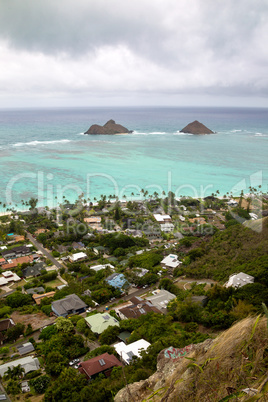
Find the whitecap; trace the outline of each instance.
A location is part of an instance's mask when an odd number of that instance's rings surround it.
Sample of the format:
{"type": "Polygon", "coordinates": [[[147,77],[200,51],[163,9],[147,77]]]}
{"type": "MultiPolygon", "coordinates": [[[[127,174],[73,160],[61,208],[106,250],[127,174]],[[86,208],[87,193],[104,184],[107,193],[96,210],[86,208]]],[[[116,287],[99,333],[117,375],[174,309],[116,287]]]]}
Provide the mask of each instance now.
{"type": "Polygon", "coordinates": [[[26,143],[21,142],[13,144],[11,145],[14,147],[32,146],[45,145],[59,143],[68,143],[72,141],[67,139],[63,139],[61,140],[45,141],[41,141],[35,140],[37,141],[24,142],[26,143]]]}
{"type": "Polygon", "coordinates": [[[257,133],[259,132],[255,133],[255,135],[253,136],[258,137],[265,137],[268,135],[261,133],[257,133]]]}
{"type": "Polygon", "coordinates": [[[235,130],[231,130],[231,132],[242,132],[242,130],[240,129],[233,129],[235,130]]]}

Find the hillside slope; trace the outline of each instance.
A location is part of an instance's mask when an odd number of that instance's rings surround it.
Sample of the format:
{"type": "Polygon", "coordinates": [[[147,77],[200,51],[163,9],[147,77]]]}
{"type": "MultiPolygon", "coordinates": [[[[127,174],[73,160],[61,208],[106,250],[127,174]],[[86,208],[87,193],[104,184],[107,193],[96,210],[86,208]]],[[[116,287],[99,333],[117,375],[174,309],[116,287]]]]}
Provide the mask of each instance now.
{"type": "Polygon", "coordinates": [[[268,340],[267,319],[259,317],[249,317],[239,322],[213,340],[209,339],[202,343],[193,346],[186,356],[174,358],[167,357],[165,350],[161,351],[158,357],[157,371],[146,380],[131,384],[126,388],[121,389],[115,397],[114,402],[139,402],[143,401],[190,402],[220,401],[229,395],[234,395],[229,398],[241,401],[250,401],[250,394],[261,396],[257,400],[264,400],[268,395],[268,340]],[[253,389],[256,391],[242,391],[247,389],[253,389]]]}
{"type": "Polygon", "coordinates": [[[199,258],[184,267],[184,274],[197,278],[209,278],[221,281],[226,281],[230,274],[242,271],[255,277],[255,280],[265,283],[268,277],[268,218],[262,219],[262,230],[258,232],[242,225],[237,225],[231,226],[227,229],[214,235],[209,242],[203,242],[199,249],[201,254],[199,258]]]}

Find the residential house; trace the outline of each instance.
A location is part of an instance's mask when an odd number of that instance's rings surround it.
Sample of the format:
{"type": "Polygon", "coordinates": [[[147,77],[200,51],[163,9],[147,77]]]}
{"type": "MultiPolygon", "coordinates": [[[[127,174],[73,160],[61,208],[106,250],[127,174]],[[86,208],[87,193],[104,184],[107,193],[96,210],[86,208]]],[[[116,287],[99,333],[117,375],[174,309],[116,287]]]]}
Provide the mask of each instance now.
{"type": "Polygon", "coordinates": [[[0,323],[0,344],[2,344],[5,338],[5,334],[8,329],[14,327],[12,326],[16,326],[15,325],[14,321],[10,318],[6,318],[8,319],[1,320],[0,323]]]}
{"type": "Polygon", "coordinates": [[[130,364],[132,360],[133,356],[140,357],[142,357],[140,353],[142,350],[146,351],[147,349],[151,344],[145,340],[141,339],[137,341],[127,345],[123,342],[114,345],[114,347],[116,351],[121,358],[122,361],[126,364],[130,364]]]}
{"type": "Polygon", "coordinates": [[[144,268],[137,268],[132,271],[134,272],[136,276],[141,278],[142,277],[149,272],[149,270],[144,268]]]}
{"type": "Polygon", "coordinates": [[[115,267],[111,264],[101,264],[99,265],[91,266],[90,269],[95,270],[93,271],[97,272],[101,270],[106,268],[110,268],[113,272],[114,268],[115,267]]]}
{"type": "Polygon", "coordinates": [[[0,277],[0,286],[3,286],[11,284],[15,282],[18,282],[22,279],[19,276],[11,271],[5,271],[2,273],[2,277],[0,277]]]}
{"type": "Polygon", "coordinates": [[[120,309],[117,309],[117,313],[120,318],[122,319],[137,318],[144,314],[144,315],[150,312],[159,313],[161,314],[161,311],[150,303],[149,301],[142,299],[139,297],[135,296],[130,299],[130,304],[120,309]]]}
{"type": "Polygon", "coordinates": [[[167,269],[169,273],[172,273],[174,269],[178,267],[182,262],[178,260],[178,256],[174,254],[170,254],[164,258],[161,262],[161,267],[167,269]]]}
{"type": "Polygon", "coordinates": [[[154,217],[156,221],[160,224],[162,224],[166,223],[171,222],[171,217],[168,215],[166,215],[154,214],[154,217]]]}
{"type": "Polygon", "coordinates": [[[174,224],[170,222],[165,222],[167,223],[160,224],[161,231],[165,233],[168,233],[173,231],[174,229],[174,224]]]}
{"type": "Polygon", "coordinates": [[[36,263],[32,266],[28,266],[22,270],[23,276],[24,277],[26,278],[31,277],[35,277],[40,276],[42,271],[45,269],[45,264],[42,262],[38,262],[40,263],[36,263]]]}
{"type": "Polygon", "coordinates": [[[80,373],[86,375],[87,379],[91,379],[95,377],[99,374],[102,373],[107,377],[109,377],[114,366],[115,367],[119,367],[124,365],[113,355],[107,354],[109,353],[105,353],[101,355],[100,355],[88,360],[81,362],[78,369],[80,373]]]}
{"type": "Polygon", "coordinates": [[[88,258],[86,253],[82,252],[78,253],[77,253],[70,256],[69,259],[70,262],[73,263],[77,262],[82,261],[88,258]]]}
{"type": "Polygon", "coordinates": [[[119,322],[114,317],[107,313],[98,313],[91,316],[85,318],[87,324],[90,328],[93,333],[100,334],[106,329],[110,326],[118,326],[119,328],[119,322]]]}
{"type": "Polygon", "coordinates": [[[0,266],[3,266],[1,265],[6,264],[6,262],[5,258],[0,258],[0,266]]]}
{"type": "Polygon", "coordinates": [[[66,317],[71,314],[79,314],[85,311],[85,310],[87,306],[76,294],[71,294],[62,299],[58,300],[52,302],[51,306],[52,310],[57,316],[61,316],[66,317]]]}
{"type": "Polygon", "coordinates": [[[25,343],[21,345],[17,346],[17,349],[20,355],[24,355],[29,353],[35,350],[35,349],[32,343],[30,342],[26,342],[28,343],[25,343]]]}
{"type": "Polygon", "coordinates": [[[85,248],[85,247],[84,243],[80,242],[73,242],[72,244],[72,248],[76,250],[81,250],[85,248]]]}
{"type": "Polygon", "coordinates": [[[43,294],[33,294],[32,297],[36,304],[39,305],[41,304],[42,299],[47,298],[45,297],[50,298],[52,298],[54,296],[56,292],[55,291],[51,291],[43,294]]]}
{"type": "Polygon", "coordinates": [[[5,259],[10,258],[16,258],[24,256],[31,254],[31,250],[28,247],[24,246],[17,246],[19,247],[15,247],[9,250],[6,250],[2,251],[2,255],[5,259]]]}
{"type": "Polygon", "coordinates": [[[238,288],[251,283],[254,283],[254,277],[249,275],[242,272],[239,272],[241,273],[231,275],[229,278],[229,280],[223,285],[226,287],[231,287],[238,288]]]}
{"type": "Polygon", "coordinates": [[[153,295],[147,297],[146,300],[150,301],[151,304],[157,308],[163,313],[166,313],[167,311],[167,306],[170,301],[176,298],[176,295],[175,295],[164,289],[158,289],[154,291],[153,290],[153,295]]]}
{"type": "Polygon", "coordinates": [[[93,252],[97,255],[103,255],[104,253],[108,252],[108,249],[102,246],[97,246],[93,248],[93,252]]]}
{"type": "Polygon", "coordinates": [[[36,288],[31,288],[26,290],[26,293],[29,294],[40,294],[45,292],[45,289],[42,287],[34,287],[36,288]]]}
{"type": "Polygon", "coordinates": [[[125,289],[129,287],[129,284],[127,280],[123,274],[121,273],[114,273],[112,274],[106,278],[106,281],[109,285],[121,290],[125,289]]]}
{"type": "Polygon", "coordinates": [[[40,366],[38,358],[32,356],[28,356],[23,358],[11,361],[7,363],[0,365],[0,376],[3,377],[8,370],[9,366],[12,369],[17,366],[20,365],[24,370],[25,374],[32,371],[39,370],[40,366]]]}
{"type": "Polygon", "coordinates": [[[32,255],[28,255],[30,256],[18,257],[8,261],[11,261],[6,264],[3,264],[1,268],[4,269],[9,269],[9,270],[17,267],[19,265],[17,264],[29,263],[33,262],[33,257],[32,255]]]}

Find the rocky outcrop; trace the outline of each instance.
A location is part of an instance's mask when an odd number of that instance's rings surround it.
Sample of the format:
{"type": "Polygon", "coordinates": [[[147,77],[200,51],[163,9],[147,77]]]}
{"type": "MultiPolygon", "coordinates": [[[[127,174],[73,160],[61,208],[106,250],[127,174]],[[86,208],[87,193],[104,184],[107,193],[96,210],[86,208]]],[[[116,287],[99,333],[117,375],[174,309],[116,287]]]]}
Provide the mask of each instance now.
{"type": "Polygon", "coordinates": [[[132,133],[132,131],[119,124],[116,124],[114,120],[109,120],[106,124],[102,126],[95,124],[90,127],[84,134],[109,134],[107,135],[115,134],[119,134],[132,133]]]}
{"type": "Polygon", "coordinates": [[[190,123],[179,132],[194,134],[213,134],[215,133],[198,121],[196,119],[194,122],[190,123]]]}
{"type": "Polygon", "coordinates": [[[157,371],[147,379],[129,385],[118,392],[114,399],[115,402],[124,402],[157,401],[161,402],[190,401],[197,402],[218,401],[230,395],[240,394],[239,401],[246,401],[250,395],[255,395],[259,398],[268,396],[267,359],[267,319],[258,317],[249,317],[239,322],[213,340],[209,339],[203,342],[180,349],[170,348],[162,350],[158,356],[157,371]]]}

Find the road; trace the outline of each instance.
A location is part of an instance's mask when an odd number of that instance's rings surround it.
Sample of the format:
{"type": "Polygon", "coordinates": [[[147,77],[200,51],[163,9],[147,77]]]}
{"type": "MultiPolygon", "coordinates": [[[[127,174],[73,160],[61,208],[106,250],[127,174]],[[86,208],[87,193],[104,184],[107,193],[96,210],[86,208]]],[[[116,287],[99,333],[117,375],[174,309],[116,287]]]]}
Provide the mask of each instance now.
{"type": "Polygon", "coordinates": [[[27,237],[34,245],[39,251],[43,253],[43,255],[49,259],[58,269],[62,268],[62,267],[61,263],[54,258],[34,237],[28,232],[27,233],[27,237]]]}

